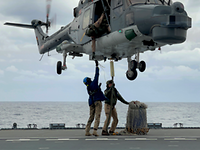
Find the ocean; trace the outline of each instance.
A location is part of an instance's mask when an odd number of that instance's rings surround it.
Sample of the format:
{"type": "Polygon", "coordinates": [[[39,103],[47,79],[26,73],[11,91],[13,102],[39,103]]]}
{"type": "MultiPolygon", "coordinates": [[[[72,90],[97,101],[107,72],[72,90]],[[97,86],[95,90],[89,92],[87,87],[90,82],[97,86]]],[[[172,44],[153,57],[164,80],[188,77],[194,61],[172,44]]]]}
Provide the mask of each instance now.
{"type": "MultiPolygon", "coordinates": [[[[12,128],[13,123],[17,123],[17,128],[27,128],[27,124],[37,124],[37,128],[48,128],[50,123],[65,123],[65,127],[76,127],[77,124],[86,124],[89,116],[89,107],[87,102],[0,102],[0,128],[12,128]]],[[[182,123],[184,127],[200,127],[200,103],[145,103],[148,105],[147,112],[147,123],[162,123],[162,127],[172,127],[176,123],[182,123]]],[[[129,106],[122,104],[119,100],[116,106],[119,122],[117,127],[125,127],[127,111],[129,106]]],[[[105,119],[104,107],[103,106],[101,116],[100,127],[102,127],[104,123],[105,119]]]]}

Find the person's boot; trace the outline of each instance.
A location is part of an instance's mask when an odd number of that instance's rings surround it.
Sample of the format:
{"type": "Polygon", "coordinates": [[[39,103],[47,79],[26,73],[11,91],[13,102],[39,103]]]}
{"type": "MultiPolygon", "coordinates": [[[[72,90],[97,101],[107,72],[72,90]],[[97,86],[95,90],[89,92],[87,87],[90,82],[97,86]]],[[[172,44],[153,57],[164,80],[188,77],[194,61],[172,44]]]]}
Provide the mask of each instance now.
{"type": "Polygon", "coordinates": [[[115,132],[110,130],[109,133],[110,134],[116,133],[115,132]]]}
{"type": "Polygon", "coordinates": [[[86,132],[85,135],[86,136],[91,136],[90,132],[86,132]]]}
{"type": "Polygon", "coordinates": [[[100,136],[97,134],[97,130],[94,130],[93,133],[94,136],[100,136]]]}
{"type": "Polygon", "coordinates": [[[103,130],[102,131],[102,135],[107,135],[108,137],[109,133],[107,131],[103,130]]]}

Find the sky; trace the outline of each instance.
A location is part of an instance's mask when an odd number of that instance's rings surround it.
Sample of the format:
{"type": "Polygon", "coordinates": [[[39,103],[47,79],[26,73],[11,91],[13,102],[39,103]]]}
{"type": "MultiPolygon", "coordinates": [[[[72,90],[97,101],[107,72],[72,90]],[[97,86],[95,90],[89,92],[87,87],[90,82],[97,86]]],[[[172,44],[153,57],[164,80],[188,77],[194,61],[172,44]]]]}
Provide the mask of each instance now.
{"type": "MultiPolygon", "coordinates": [[[[9,101],[66,101],[78,101],[87,102],[88,96],[85,85],[83,83],[83,77],[88,77],[94,78],[95,65],[93,61],[89,61],[89,57],[85,55],[81,58],[72,59],[72,57],[67,57],[67,65],[68,69],[59,76],[56,72],[56,65],[57,61],[62,61],[62,55],[55,51],[51,51],[50,56],[44,55],[42,61],[39,60],[41,56],[38,51],[34,31],[30,29],[17,28],[2,25],[6,22],[24,23],[29,24],[34,19],[39,19],[45,21],[46,11],[46,0],[40,0],[29,1],[25,0],[9,0],[5,1],[1,0],[0,3],[0,87],[0,101],[6,102],[9,101]]],[[[138,100],[144,102],[200,102],[200,43],[199,39],[200,31],[200,17],[197,15],[200,14],[200,1],[192,0],[179,0],[183,3],[188,14],[192,19],[192,28],[188,30],[187,39],[185,43],[169,46],[164,46],[161,51],[149,51],[140,55],[141,60],[145,61],[147,65],[146,71],[142,73],[138,72],[137,80],[131,81],[127,79],[125,74],[128,67],[126,59],[114,63],[115,71],[115,81],[116,87],[125,100],[130,101],[138,100]]],[[[66,25],[73,20],[73,8],[78,5],[78,0],[54,0],[52,3],[50,18],[56,16],[57,21],[56,26],[52,27],[49,34],[53,33],[61,27],[66,25]]],[[[101,61],[100,74],[99,82],[103,83],[101,89],[105,90],[107,80],[111,79],[110,74],[110,66],[109,61],[105,62],[101,61]]]]}

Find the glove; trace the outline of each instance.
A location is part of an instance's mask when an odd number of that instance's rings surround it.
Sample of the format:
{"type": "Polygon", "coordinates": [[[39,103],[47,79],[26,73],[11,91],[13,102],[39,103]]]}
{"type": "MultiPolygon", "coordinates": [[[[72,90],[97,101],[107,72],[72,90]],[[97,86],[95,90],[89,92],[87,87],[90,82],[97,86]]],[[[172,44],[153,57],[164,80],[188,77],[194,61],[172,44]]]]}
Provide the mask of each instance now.
{"type": "Polygon", "coordinates": [[[99,61],[95,60],[96,67],[98,67],[98,62],[99,61]]]}

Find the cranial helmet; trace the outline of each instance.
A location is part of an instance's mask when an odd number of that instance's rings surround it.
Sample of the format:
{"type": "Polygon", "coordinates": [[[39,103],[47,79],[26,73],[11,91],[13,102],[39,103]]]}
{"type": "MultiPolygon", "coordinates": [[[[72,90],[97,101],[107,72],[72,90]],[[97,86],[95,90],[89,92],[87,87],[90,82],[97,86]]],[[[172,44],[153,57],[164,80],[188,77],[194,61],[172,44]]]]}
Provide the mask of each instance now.
{"type": "Polygon", "coordinates": [[[108,85],[114,82],[111,80],[109,80],[105,83],[108,85]]]}
{"type": "Polygon", "coordinates": [[[111,85],[113,82],[113,86],[115,86],[114,82],[112,81],[114,80],[109,80],[106,82],[106,87],[108,88],[110,83],[111,85]]]}
{"type": "Polygon", "coordinates": [[[83,82],[87,87],[91,82],[91,78],[87,77],[86,76],[83,80],[83,82]]]}

